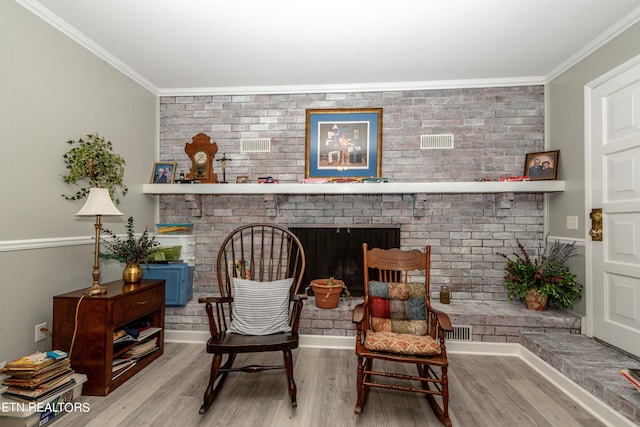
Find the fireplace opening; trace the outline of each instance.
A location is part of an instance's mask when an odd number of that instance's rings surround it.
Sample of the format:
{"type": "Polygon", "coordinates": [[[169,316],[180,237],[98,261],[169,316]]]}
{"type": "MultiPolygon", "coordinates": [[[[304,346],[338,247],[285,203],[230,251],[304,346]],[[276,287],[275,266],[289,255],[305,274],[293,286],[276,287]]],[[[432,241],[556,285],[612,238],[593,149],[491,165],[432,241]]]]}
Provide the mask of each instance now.
{"type": "Polygon", "coordinates": [[[366,227],[354,226],[290,227],[291,231],[299,238],[305,251],[306,259],[306,267],[302,283],[301,293],[313,279],[333,277],[344,281],[353,297],[360,297],[364,294],[362,244],[366,242],[370,248],[376,247],[386,249],[400,246],[400,227],[372,227],[368,224],[366,227]]]}

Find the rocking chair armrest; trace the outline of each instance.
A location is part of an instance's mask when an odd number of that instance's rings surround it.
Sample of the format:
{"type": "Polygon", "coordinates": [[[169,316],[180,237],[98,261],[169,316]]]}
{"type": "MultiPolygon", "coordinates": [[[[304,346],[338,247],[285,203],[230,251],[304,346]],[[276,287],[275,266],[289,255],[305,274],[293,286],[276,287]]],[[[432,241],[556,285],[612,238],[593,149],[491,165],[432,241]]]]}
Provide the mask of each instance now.
{"type": "Polygon", "coordinates": [[[352,321],[354,323],[360,323],[363,321],[364,317],[365,310],[364,303],[359,303],[361,304],[356,305],[353,310],[352,321]]]}
{"type": "Polygon", "coordinates": [[[433,308],[429,306],[429,310],[428,311],[436,317],[439,325],[442,330],[450,332],[454,330],[453,329],[450,319],[447,314],[441,311],[434,309],[433,308]]]}
{"type": "Polygon", "coordinates": [[[203,296],[198,298],[198,302],[201,303],[229,303],[233,301],[233,297],[227,297],[211,296],[207,297],[203,296]]]}

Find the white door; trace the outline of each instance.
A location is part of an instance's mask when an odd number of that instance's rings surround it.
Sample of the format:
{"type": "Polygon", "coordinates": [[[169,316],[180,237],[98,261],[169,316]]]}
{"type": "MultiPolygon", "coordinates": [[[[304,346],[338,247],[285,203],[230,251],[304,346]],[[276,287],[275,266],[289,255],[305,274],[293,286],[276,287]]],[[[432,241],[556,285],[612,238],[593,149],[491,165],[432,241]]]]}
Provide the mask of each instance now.
{"type": "Polygon", "coordinates": [[[594,88],[591,93],[591,150],[587,154],[587,187],[587,203],[591,203],[590,209],[602,207],[602,242],[588,240],[590,246],[591,262],[587,262],[588,269],[587,276],[591,281],[592,297],[593,333],[595,337],[640,357],[640,61],[636,60],[634,65],[608,76],[605,81],[594,88]]]}

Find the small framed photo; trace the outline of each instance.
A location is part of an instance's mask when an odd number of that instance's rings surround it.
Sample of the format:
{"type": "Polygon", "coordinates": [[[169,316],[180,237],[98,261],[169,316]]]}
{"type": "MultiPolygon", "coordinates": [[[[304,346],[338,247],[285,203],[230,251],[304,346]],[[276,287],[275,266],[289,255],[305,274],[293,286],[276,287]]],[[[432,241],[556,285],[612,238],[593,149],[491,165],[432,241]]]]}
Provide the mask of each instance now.
{"type": "Polygon", "coordinates": [[[176,165],[176,162],[155,162],[152,173],[151,183],[156,184],[170,184],[174,182],[176,165]]]}
{"type": "Polygon", "coordinates": [[[249,183],[249,177],[247,176],[237,176],[236,179],[236,183],[240,184],[244,184],[249,183]]]}
{"type": "Polygon", "coordinates": [[[528,175],[530,180],[553,180],[557,179],[557,173],[560,153],[559,149],[554,151],[532,153],[527,153],[523,175],[528,175]]]}
{"type": "Polygon", "coordinates": [[[381,177],[382,121],[382,108],[353,108],[351,109],[310,109],[306,110],[305,178],[354,178],[381,177]]]}

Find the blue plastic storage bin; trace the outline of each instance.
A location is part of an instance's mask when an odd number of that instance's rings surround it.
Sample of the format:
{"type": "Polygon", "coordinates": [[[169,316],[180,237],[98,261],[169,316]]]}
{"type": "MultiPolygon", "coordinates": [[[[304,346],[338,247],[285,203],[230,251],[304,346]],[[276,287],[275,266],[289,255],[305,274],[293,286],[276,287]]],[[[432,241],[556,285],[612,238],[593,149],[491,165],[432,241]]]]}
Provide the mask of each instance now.
{"type": "Polygon", "coordinates": [[[195,268],[184,263],[170,263],[168,264],[153,264],[143,265],[143,278],[148,279],[163,279],[166,281],[165,286],[165,306],[184,306],[193,298],[193,275],[195,268]]]}

